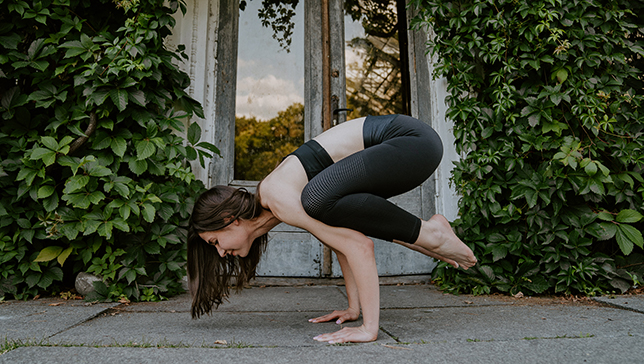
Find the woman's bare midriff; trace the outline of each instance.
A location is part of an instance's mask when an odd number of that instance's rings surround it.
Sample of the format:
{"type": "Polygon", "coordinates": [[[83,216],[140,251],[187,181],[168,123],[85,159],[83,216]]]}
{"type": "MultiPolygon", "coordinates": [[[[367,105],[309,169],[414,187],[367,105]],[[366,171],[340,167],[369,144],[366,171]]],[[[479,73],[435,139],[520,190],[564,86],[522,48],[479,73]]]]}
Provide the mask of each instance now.
{"type": "Polygon", "coordinates": [[[323,147],[335,162],[364,149],[363,128],[365,117],[354,119],[340,124],[313,138],[323,147]]]}
{"type": "MultiPolygon", "coordinates": [[[[281,208],[296,209],[301,209],[300,196],[304,187],[308,182],[305,170],[297,156],[289,155],[258,185],[263,207],[273,211],[279,217],[281,208]]],[[[336,126],[314,138],[327,152],[335,162],[364,149],[363,134],[363,126],[365,118],[351,120],[336,126]]]]}

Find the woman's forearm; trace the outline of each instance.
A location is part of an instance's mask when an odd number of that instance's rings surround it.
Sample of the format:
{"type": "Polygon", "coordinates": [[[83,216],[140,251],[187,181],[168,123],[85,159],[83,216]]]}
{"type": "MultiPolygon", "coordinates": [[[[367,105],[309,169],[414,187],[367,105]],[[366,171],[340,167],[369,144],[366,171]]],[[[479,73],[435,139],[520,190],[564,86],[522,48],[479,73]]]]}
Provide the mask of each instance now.
{"type": "Polygon", "coordinates": [[[359,301],[362,308],[363,324],[368,331],[376,336],[379,329],[379,283],[373,247],[373,242],[367,238],[370,244],[355,244],[345,251],[345,256],[351,270],[358,293],[359,301]]]}
{"type": "Polygon", "coordinates": [[[335,252],[342,271],[345,283],[345,287],[348,301],[348,305],[349,309],[354,309],[360,312],[360,306],[359,295],[356,283],[352,272],[348,262],[345,255],[336,250],[332,250],[335,252]]]}

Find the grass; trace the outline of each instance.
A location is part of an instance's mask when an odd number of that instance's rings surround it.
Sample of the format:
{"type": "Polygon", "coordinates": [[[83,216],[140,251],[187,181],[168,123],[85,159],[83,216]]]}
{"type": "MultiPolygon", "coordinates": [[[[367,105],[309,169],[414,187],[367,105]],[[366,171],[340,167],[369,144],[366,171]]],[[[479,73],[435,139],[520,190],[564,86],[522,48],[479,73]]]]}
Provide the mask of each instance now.
{"type": "Polygon", "coordinates": [[[52,343],[45,339],[41,340],[29,339],[24,340],[16,339],[10,339],[6,338],[0,339],[0,356],[12,350],[22,347],[91,347],[95,348],[114,347],[147,348],[205,348],[228,349],[254,348],[257,347],[269,347],[255,345],[233,340],[225,345],[219,344],[204,344],[197,346],[191,345],[180,342],[178,343],[170,343],[167,339],[163,339],[156,343],[143,340],[140,342],[131,341],[124,343],[115,342],[110,344],[73,344],[60,342],[58,343],[52,343]]]}
{"type": "Polygon", "coordinates": [[[589,334],[591,333],[585,334],[581,333],[578,335],[566,335],[568,334],[553,336],[555,337],[524,337],[523,341],[524,340],[531,340],[550,339],[572,339],[587,338],[591,338],[595,336],[594,334],[589,334]]]}

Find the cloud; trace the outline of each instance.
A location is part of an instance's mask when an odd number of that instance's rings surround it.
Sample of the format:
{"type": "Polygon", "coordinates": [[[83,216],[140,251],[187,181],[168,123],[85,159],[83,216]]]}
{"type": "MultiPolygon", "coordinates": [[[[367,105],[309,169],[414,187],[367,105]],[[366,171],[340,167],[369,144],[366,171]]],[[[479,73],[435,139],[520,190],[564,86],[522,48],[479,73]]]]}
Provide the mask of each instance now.
{"type": "Polygon", "coordinates": [[[279,79],[273,75],[268,75],[260,79],[249,77],[238,79],[237,86],[236,107],[238,116],[254,117],[264,120],[268,120],[276,116],[279,111],[283,111],[289,106],[296,102],[303,103],[304,101],[302,94],[298,89],[293,81],[283,79],[279,79]]]}

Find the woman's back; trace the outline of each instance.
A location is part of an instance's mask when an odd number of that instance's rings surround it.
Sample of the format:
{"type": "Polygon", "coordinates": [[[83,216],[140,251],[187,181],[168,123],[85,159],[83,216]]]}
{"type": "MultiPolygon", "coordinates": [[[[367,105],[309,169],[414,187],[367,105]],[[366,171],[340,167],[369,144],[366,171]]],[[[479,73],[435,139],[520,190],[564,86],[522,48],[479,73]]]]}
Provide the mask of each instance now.
{"type": "MultiPolygon", "coordinates": [[[[281,220],[288,224],[294,224],[288,217],[293,212],[303,213],[300,198],[303,188],[308,182],[307,176],[303,166],[297,157],[290,155],[273,171],[262,181],[258,188],[261,198],[262,206],[270,210],[281,220]]],[[[325,149],[332,159],[336,162],[352,154],[364,149],[363,134],[363,126],[365,117],[354,119],[338,125],[313,138],[325,149]]]]}

